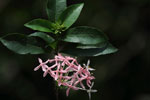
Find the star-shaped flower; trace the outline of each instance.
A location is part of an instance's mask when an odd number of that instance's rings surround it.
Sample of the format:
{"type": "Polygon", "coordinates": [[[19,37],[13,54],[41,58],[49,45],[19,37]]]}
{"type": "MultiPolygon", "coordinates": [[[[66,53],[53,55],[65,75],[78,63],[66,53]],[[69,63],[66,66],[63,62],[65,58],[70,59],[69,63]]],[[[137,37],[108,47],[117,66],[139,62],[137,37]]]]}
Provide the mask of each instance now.
{"type": "Polygon", "coordinates": [[[89,89],[88,88],[87,92],[89,96],[89,100],[91,100],[91,93],[93,92],[97,92],[97,90],[93,90],[92,87],[94,86],[94,82],[93,82],[89,89]]]}

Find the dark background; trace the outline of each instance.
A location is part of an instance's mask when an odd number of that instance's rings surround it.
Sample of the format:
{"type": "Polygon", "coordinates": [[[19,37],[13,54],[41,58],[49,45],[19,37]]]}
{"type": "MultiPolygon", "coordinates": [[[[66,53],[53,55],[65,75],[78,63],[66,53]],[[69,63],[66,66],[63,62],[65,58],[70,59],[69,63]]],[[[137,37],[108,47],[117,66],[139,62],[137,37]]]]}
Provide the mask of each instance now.
{"type": "MultiPolygon", "coordinates": [[[[99,91],[92,95],[93,100],[150,100],[150,26],[150,0],[68,0],[68,5],[74,3],[85,2],[85,5],[80,17],[74,26],[80,25],[84,25],[93,26],[101,29],[107,34],[109,38],[111,43],[119,49],[118,53],[102,56],[89,58],[91,59],[91,66],[95,68],[96,70],[94,74],[96,78],[94,87],[99,91]]],[[[34,72],[33,70],[38,64],[37,57],[48,57],[51,55],[19,55],[12,52],[6,48],[0,43],[0,100],[55,100],[56,93],[54,89],[54,84],[51,77],[42,78],[42,71],[34,72]]],[[[45,0],[0,0],[0,37],[8,33],[22,33],[29,34],[33,31],[24,27],[23,24],[35,18],[47,18],[44,8],[45,0]]],[[[88,96],[85,92],[79,91],[75,91],[71,90],[69,97],[66,98],[65,91],[60,91],[59,96],[59,100],[88,100],[88,96]]]]}

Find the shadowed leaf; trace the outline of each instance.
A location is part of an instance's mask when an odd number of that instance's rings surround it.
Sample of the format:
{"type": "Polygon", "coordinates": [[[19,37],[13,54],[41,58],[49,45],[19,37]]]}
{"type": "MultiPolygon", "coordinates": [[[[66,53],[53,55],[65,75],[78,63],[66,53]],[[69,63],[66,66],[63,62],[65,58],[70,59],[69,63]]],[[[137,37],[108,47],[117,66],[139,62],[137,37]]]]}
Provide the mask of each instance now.
{"type": "Polygon", "coordinates": [[[37,32],[30,34],[29,37],[33,36],[31,37],[35,36],[33,37],[38,37],[42,39],[48,43],[48,44],[52,44],[50,43],[54,42],[54,39],[49,35],[45,33],[41,32],[37,32]]]}
{"type": "Polygon", "coordinates": [[[5,46],[9,49],[15,52],[15,53],[22,54],[40,54],[44,53],[44,50],[41,48],[30,44],[26,44],[24,45],[16,41],[8,41],[4,39],[0,39],[0,40],[4,46],[5,46]]]}
{"type": "Polygon", "coordinates": [[[85,49],[78,48],[74,48],[62,51],[62,53],[68,54],[74,56],[96,56],[108,54],[116,52],[118,49],[117,49],[113,46],[110,44],[108,44],[100,48],[85,48],[87,49],[83,48],[85,49]]]}

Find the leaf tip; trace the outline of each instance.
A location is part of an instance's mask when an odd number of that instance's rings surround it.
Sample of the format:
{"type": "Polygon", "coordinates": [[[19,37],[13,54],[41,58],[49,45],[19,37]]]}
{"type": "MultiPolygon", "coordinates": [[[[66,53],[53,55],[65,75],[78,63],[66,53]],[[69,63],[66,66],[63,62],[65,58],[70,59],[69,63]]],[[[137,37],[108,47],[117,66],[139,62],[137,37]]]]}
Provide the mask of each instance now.
{"type": "Polygon", "coordinates": [[[25,23],[24,26],[27,27],[28,27],[28,23],[25,23]]]}
{"type": "Polygon", "coordinates": [[[81,3],[79,4],[82,9],[84,7],[84,3],[81,3]]]}
{"type": "Polygon", "coordinates": [[[116,48],[115,48],[113,53],[118,52],[120,50],[116,48]]]}

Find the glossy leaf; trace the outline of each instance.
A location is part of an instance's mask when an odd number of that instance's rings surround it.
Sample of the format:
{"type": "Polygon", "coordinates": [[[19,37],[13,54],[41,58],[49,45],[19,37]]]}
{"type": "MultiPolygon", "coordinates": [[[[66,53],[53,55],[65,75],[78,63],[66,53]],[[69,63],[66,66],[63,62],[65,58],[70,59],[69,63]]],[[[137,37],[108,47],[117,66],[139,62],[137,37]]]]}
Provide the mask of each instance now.
{"type": "Polygon", "coordinates": [[[9,49],[19,54],[40,54],[44,53],[44,50],[41,48],[30,44],[26,44],[24,45],[16,41],[9,41],[4,39],[0,39],[1,43],[9,49]]]}
{"type": "Polygon", "coordinates": [[[50,21],[42,19],[35,19],[29,22],[24,25],[25,26],[31,29],[43,32],[54,32],[52,31],[53,29],[53,23],[50,22],[50,21]]]}
{"type": "Polygon", "coordinates": [[[46,11],[50,21],[55,22],[56,22],[58,18],[62,12],[63,11],[66,9],[66,0],[47,0],[47,6],[46,11]]]}
{"type": "Polygon", "coordinates": [[[104,42],[99,44],[93,45],[87,45],[79,44],[77,47],[77,48],[82,49],[87,49],[98,48],[102,48],[108,45],[108,43],[106,42],[104,42]]]}
{"type": "Polygon", "coordinates": [[[79,16],[84,5],[83,3],[81,4],[75,4],[70,6],[65,10],[63,11],[59,18],[60,25],[61,23],[66,29],[70,27],[77,19],[79,16]]]}
{"type": "Polygon", "coordinates": [[[63,40],[63,41],[75,43],[85,44],[92,45],[100,44],[104,42],[107,42],[108,39],[107,38],[103,32],[95,28],[84,26],[78,26],[80,27],[76,27],[69,30],[68,31],[64,39],[63,40]]]}
{"type": "Polygon", "coordinates": [[[30,38],[31,36],[34,37],[38,37],[42,39],[48,43],[49,44],[55,41],[54,40],[50,35],[49,35],[45,33],[41,32],[36,32],[29,35],[30,38]]]}
{"type": "Polygon", "coordinates": [[[92,49],[89,48],[87,49],[75,48],[62,51],[62,53],[68,54],[74,56],[96,56],[108,54],[113,53],[117,51],[117,49],[110,44],[107,45],[101,48],[90,48],[92,49]]]}
{"type": "Polygon", "coordinates": [[[114,53],[118,51],[118,49],[111,44],[108,44],[107,48],[102,52],[101,52],[97,54],[94,55],[96,56],[108,54],[114,53]]]}

